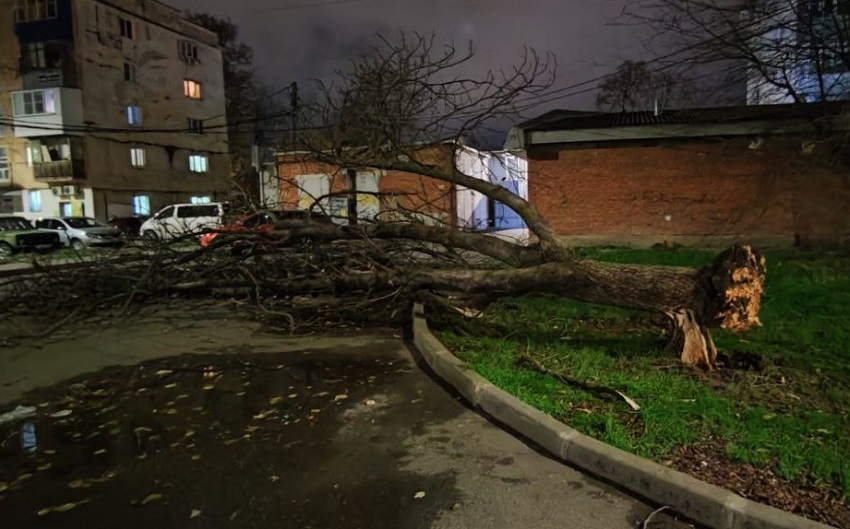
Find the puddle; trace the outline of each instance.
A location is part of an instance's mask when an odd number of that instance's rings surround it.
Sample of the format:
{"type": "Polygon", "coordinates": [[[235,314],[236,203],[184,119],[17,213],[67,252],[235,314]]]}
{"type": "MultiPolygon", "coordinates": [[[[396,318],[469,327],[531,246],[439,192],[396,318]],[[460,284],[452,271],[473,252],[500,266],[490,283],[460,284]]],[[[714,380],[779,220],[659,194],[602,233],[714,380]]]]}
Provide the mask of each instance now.
{"type": "Polygon", "coordinates": [[[454,502],[450,476],[417,476],[400,471],[397,464],[378,446],[339,447],[333,440],[336,433],[365,408],[379,408],[399,375],[398,355],[352,361],[325,355],[289,353],[242,356],[186,356],[145,363],[134,367],[112,368],[29,394],[26,401],[39,409],[31,420],[36,449],[22,447],[21,424],[0,426],[0,524],[4,527],[56,527],[59,519],[68,527],[112,525],[125,527],[182,526],[191,518],[194,525],[251,526],[261,520],[297,520],[301,523],[350,527],[377,526],[358,518],[358,513],[399,526],[408,515],[396,503],[409,503],[405,489],[424,486],[432,479],[445,491],[447,504],[454,502]],[[322,507],[326,494],[336,498],[347,515],[322,507]],[[322,465],[333,458],[337,468],[326,468],[322,465]],[[367,473],[361,480],[351,469],[367,473]],[[351,501],[364,504],[352,510],[351,501]],[[370,506],[370,489],[376,503],[370,506]]]}

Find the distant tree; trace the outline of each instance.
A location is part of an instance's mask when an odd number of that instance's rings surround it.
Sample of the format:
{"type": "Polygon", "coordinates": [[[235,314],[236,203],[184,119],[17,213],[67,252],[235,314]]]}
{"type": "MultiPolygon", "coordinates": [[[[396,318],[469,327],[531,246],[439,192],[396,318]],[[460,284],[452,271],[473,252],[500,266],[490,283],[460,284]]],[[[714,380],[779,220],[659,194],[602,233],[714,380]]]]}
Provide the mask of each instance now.
{"type": "Polygon", "coordinates": [[[673,42],[687,52],[667,54],[659,65],[693,62],[724,65],[729,81],[746,87],[749,102],[753,104],[788,102],[812,102],[850,98],[850,2],[843,0],[629,0],[624,13],[627,23],[642,22],[657,37],[668,43],[673,42]]]}
{"type": "Polygon", "coordinates": [[[222,52],[226,105],[226,113],[231,160],[231,168],[236,186],[255,202],[259,197],[259,179],[251,164],[251,149],[253,144],[272,145],[277,144],[277,134],[281,129],[282,118],[286,117],[288,109],[282,108],[270,94],[278,92],[257,81],[254,70],[252,48],[239,40],[238,27],[229,19],[205,13],[190,13],[189,20],[215,33],[218,37],[218,44],[222,52]]]}
{"type": "Polygon", "coordinates": [[[605,78],[599,85],[599,91],[596,101],[596,107],[600,110],[625,112],[651,110],[657,102],[660,107],[681,106],[694,103],[694,99],[689,81],[680,74],[663,71],[651,71],[646,62],[626,60],[617,69],[614,74],[605,78]]]}

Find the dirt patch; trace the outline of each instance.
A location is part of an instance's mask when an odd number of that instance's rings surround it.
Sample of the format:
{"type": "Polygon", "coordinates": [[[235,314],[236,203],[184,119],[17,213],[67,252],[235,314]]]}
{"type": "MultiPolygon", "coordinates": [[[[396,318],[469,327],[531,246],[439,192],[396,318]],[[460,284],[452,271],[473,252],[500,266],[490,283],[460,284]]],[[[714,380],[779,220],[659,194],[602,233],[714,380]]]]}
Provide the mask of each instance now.
{"type": "Polygon", "coordinates": [[[850,504],[843,497],[839,490],[831,489],[805,481],[789,481],[778,476],[769,468],[757,468],[745,463],[730,461],[725,455],[722,445],[718,442],[711,442],[706,444],[679,448],[675,450],[671,458],[671,466],[677,470],[687,473],[697,478],[732,491],[746,498],[840,528],[850,527],[850,504]]]}

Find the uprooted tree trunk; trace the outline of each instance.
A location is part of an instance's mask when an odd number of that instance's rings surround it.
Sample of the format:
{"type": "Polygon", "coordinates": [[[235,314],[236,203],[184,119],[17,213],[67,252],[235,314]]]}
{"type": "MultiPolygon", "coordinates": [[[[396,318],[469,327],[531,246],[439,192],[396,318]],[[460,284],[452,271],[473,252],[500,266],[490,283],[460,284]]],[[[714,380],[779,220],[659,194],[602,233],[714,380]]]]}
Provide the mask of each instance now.
{"type": "MultiPolygon", "coordinates": [[[[321,225],[294,229],[283,226],[273,234],[283,243],[302,238],[309,234],[312,240],[325,241],[346,239],[375,241],[408,238],[421,242],[428,241],[479,252],[512,263],[514,267],[496,269],[407,267],[402,265],[379,271],[347,271],[338,277],[328,274],[310,283],[310,288],[334,292],[358,290],[375,294],[401,288],[406,295],[461,310],[471,307],[479,309],[496,299],[533,293],[548,293],[586,302],[666,314],[670,322],[670,350],[675,352],[684,364],[712,368],[717,355],[710,333],[711,326],[740,332],[757,325],[766,268],[764,257],[748,245],[735,245],[718,255],[712,264],[701,269],[680,267],[621,264],[556,257],[539,246],[521,247],[492,237],[415,224],[398,223],[352,228],[321,225]]],[[[306,284],[290,283],[283,290],[305,288],[306,284]]]]}

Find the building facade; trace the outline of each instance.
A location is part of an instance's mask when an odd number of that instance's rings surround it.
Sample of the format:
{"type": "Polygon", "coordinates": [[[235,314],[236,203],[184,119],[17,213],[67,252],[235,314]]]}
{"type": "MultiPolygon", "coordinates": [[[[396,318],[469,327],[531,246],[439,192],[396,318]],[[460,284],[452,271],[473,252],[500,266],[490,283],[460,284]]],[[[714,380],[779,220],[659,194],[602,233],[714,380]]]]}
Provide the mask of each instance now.
{"type": "Polygon", "coordinates": [[[83,215],[105,220],[114,216],[149,215],[168,203],[188,201],[203,202],[223,197],[228,190],[229,174],[222,57],[215,34],[184,19],[178,10],[153,0],[20,0],[0,4],[0,213],[18,213],[27,217],[83,215]]]}
{"type": "MultiPolygon", "coordinates": [[[[389,222],[404,221],[446,226],[466,230],[488,232],[498,236],[520,241],[527,241],[528,231],[521,218],[507,206],[489,199],[481,193],[446,182],[411,173],[364,168],[347,168],[315,162],[309,152],[283,152],[278,155],[279,201],[277,207],[319,211],[329,215],[339,222],[345,224],[354,214],[360,222],[389,222]],[[356,190],[352,197],[352,187],[356,190]]],[[[526,199],[528,190],[525,160],[511,153],[481,151],[449,141],[434,145],[429,145],[415,151],[416,160],[439,167],[449,173],[456,170],[468,176],[498,184],[526,199]]]]}
{"type": "Polygon", "coordinates": [[[651,113],[583,114],[555,111],[516,127],[509,136],[507,147],[525,150],[528,161],[529,200],[550,222],[560,237],[572,245],[621,245],[646,247],[658,244],[718,247],[740,241],[775,247],[808,246],[837,246],[850,244],[850,180],[847,175],[850,158],[841,140],[850,128],[848,109],[837,103],[812,105],[778,105],[669,111],[658,116],[651,113]]]}

